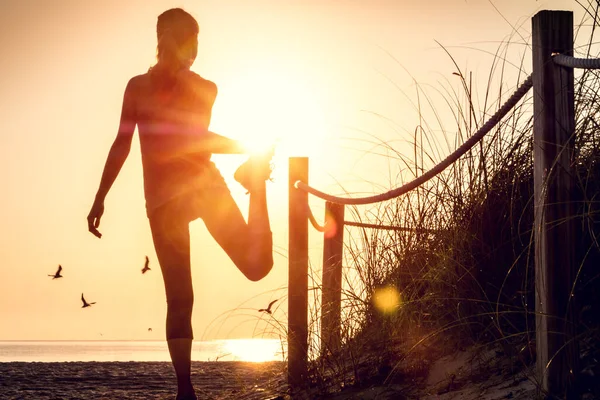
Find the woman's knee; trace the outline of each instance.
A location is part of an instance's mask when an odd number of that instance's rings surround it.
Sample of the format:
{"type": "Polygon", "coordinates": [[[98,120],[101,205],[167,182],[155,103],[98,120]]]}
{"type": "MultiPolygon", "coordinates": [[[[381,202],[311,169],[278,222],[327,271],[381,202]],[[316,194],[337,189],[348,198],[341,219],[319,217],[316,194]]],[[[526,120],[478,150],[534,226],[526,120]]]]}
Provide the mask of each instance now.
{"type": "Polygon", "coordinates": [[[245,266],[242,268],[240,268],[246,277],[250,280],[255,282],[261,280],[268,275],[272,268],[274,264],[272,253],[272,251],[267,252],[258,257],[254,256],[254,257],[251,256],[247,258],[245,266]]]}
{"type": "Polygon", "coordinates": [[[171,295],[167,297],[167,308],[169,313],[180,315],[180,314],[184,315],[191,314],[193,307],[194,300],[193,293],[184,290],[177,293],[171,295]]]}
{"type": "Polygon", "coordinates": [[[231,259],[246,278],[252,281],[258,281],[264,278],[271,270],[273,266],[273,257],[272,234],[269,232],[266,234],[238,238],[236,247],[231,247],[228,253],[231,259]]]}

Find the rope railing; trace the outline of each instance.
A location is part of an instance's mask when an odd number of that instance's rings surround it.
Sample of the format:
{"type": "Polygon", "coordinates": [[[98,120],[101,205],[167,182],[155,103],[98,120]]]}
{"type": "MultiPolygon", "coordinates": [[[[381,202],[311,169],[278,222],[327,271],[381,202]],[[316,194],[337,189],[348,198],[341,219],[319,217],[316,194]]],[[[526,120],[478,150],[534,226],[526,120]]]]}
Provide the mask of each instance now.
{"type": "MultiPolygon", "coordinates": [[[[367,223],[352,221],[343,220],[342,222],[344,226],[350,226],[354,227],[371,229],[388,230],[394,231],[407,232],[428,233],[432,234],[440,232],[440,230],[435,230],[423,228],[412,228],[388,225],[367,223]]],[[[317,221],[310,207],[311,206],[307,206],[307,216],[311,224],[316,231],[323,233],[327,231],[327,221],[322,225],[317,221]]]]}
{"type": "Polygon", "coordinates": [[[324,200],[339,204],[350,205],[359,205],[370,204],[388,200],[404,194],[418,187],[441,172],[463,155],[485,136],[522,98],[533,85],[532,75],[529,75],[525,81],[521,84],[513,94],[491,118],[474,134],[455,151],[442,161],[425,173],[412,181],[400,187],[381,194],[359,198],[347,198],[331,195],[316,189],[308,185],[301,181],[297,181],[294,186],[324,200]]]}
{"type": "Polygon", "coordinates": [[[600,59],[596,59],[578,58],[562,54],[557,54],[553,56],[553,61],[557,64],[561,66],[570,68],[587,69],[600,69],[600,59]]]}
{"type": "MultiPolygon", "coordinates": [[[[361,228],[372,229],[386,230],[406,232],[431,233],[438,233],[440,230],[434,230],[422,228],[411,228],[388,225],[367,223],[352,221],[343,220],[342,222],[344,226],[349,226],[361,228]]],[[[317,220],[309,206],[307,209],[307,216],[309,221],[314,229],[319,232],[323,233],[327,231],[327,220],[322,226],[317,220]]]]}
{"type": "Polygon", "coordinates": [[[362,228],[383,230],[387,230],[405,232],[429,233],[430,234],[439,233],[439,230],[435,230],[423,228],[409,228],[405,227],[376,224],[366,223],[351,221],[343,221],[344,226],[349,226],[362,228]]]}
{"type": "Polygon", "coordinates": [[[319,232],[325,232],[326,228],[326,222],[324,225],[320,225],[317,221],[313,214],[311,208],[310,210],[310,206],[307,205],[307,215],[310,222],[314,229],[318,231],[319,232]]]}

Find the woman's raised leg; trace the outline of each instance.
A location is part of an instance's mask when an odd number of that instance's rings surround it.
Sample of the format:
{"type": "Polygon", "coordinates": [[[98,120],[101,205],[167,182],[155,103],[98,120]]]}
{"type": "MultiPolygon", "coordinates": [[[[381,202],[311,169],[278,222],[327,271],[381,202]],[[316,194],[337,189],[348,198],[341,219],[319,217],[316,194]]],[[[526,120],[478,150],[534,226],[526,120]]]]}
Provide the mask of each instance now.
{"type": "Polygon", "coordinates": [[[197,199],[201,211],[200,215],[212,236],[226,252],[237,267],[249,280],[258,281],[265,277],[273,267],[273,249],[266,195],[266,184],[264,179],[255,184],[250,193],[248,223],[247,223],[225,184],[216,186],[200,194],[197,199]]]}

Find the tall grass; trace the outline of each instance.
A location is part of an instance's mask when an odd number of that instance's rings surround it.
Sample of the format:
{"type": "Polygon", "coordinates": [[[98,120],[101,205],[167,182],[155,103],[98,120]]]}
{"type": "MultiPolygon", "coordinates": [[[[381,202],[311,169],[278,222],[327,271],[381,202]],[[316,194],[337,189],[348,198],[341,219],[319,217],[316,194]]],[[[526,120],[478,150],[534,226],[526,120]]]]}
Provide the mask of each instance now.
{"type": "MultiPolygon", "coordinates": [[[[350,218],[409,229],[404,231],[346,228],[342,314],[342,346],[311,361],[310,378],[323,394],[346,386],[403,381],[421,383],[436,356],[468,347],[500,346],[501,352],[515,359],[515,368],[532,363],[534,355],[529,353],[535,334],[535,319],[532,234],[533,210],[532,98],[530,93],[484,140],[440,175],[405,196],[369,209],[352,208],[350,218]],[[391,312],[383,313],[373,301],[379,290],[393,286],[400,294],[400,304],[391,312]]],[[[589,361],[600,356],[600,347],[596,339],[600,336],[600,206],[600,77],[596,71],[576,71],[575,95],[576,117],[576,154],[578,246],[576,250],[579,269],[574,294],[582,308],[578,318],[584,373],[598,366],[589,361]]],[[[447,51],[457,70],[453,76],[460,84],[447,80],[434,90],[442,95],[456,125],[445,130],[428,89],[419,87],[416,105],[420,112],[434,116],[431,124],[423,119],[414,130],[412,160],[399,155],[397,162],[406,165],[416,177],[446,155],[438,151],[444,141],[458,146],[477,130],[527,76],[523,62],[531,53],[526,47],[520,62],[510,63],[506,55],[513,42],[509,40],[498,47],[482,95],[473,84],[471,73],[462,70],[447,51]]],[[[599,57],[594,37],[598,16],[598,9],[590,4],[586,10],[586,18],[577,29],[578,41],[585,30],[590,36],[575,48],[576,57],[599,57]]],[[[318,337],[318,303],[312,306],[312,337],[318,337]]],[[[600,395],[600,387],[584,380],[586,389],[600,395]]],[[[313,356],[319,354],[318,339],[310,344],[313,356]]]]}

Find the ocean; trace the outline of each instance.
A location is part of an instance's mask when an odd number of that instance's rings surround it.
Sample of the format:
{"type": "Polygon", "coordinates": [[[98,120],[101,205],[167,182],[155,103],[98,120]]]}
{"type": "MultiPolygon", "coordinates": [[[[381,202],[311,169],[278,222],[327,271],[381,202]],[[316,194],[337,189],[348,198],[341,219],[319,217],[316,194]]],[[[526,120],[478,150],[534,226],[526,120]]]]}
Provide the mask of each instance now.
{"type": "MultiPolygon", "coordinates": [[[[0,341],[0,362],[125,362],[170,361],[166,341],[0,341]]],[[[224,340],[200,341],[193,342],[192,355],[192,361],[248,361],[253,362],[276,361],[284,361],[282,342],[277,339],[226,339],[224,340]]]]}

